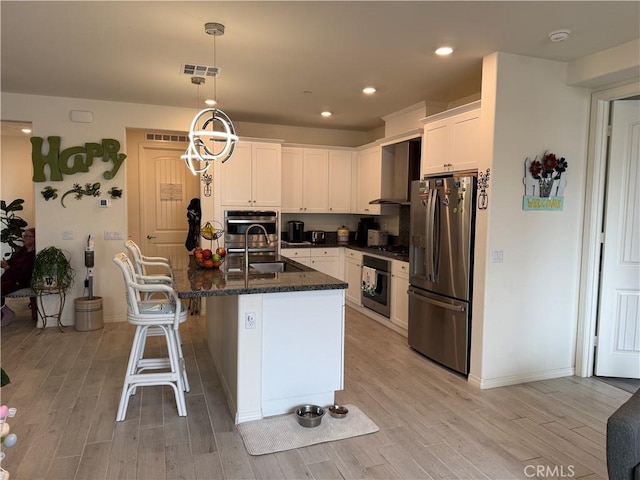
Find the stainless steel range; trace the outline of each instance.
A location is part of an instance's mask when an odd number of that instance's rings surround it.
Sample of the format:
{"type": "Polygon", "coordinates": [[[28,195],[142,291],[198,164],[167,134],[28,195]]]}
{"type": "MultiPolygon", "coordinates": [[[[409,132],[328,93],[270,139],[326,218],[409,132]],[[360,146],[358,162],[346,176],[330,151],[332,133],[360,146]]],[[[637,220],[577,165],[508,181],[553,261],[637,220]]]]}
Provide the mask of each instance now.
{"type": "Polygon", "coordinates": [[[245,234],[250,226],[256,224],[261,225],[267,233],[269,243],[267,244],[264,232],[261,228],[252,228],[246,236],[250,261],[273,261],[277,255],[279,236],[279,221],[278,212],[272,211],[225,210],[225,231],[224,238],[227,255],[225,261],[227,271],[238,271],[243,269],[245,248],[245,234]]]}

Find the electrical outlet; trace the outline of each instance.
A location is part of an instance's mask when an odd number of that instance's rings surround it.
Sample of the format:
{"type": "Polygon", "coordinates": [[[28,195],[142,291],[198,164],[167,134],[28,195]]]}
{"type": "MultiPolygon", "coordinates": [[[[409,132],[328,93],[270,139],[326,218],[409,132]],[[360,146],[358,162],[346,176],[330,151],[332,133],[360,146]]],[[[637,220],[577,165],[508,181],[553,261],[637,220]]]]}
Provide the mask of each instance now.
{"type": "Polygon", "coordinates": [[[256,314],[253,312],[249,312],[245,314],[245,329],[255,329],[256,327],[256,314]]]}
{"type": "Polygon", "coordinates": [[[63,230],[62,235],[62,239],[65,240],[73,240],[74,238],[74,232],[71,230],[63,230]]]}

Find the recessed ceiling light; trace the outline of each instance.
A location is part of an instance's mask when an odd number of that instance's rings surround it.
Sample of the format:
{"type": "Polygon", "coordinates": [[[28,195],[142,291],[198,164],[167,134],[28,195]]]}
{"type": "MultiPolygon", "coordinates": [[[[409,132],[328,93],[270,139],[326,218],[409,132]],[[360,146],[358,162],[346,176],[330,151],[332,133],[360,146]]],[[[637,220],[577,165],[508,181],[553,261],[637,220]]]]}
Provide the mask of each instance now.
{"type": "Polygon", "coordinates": [[[376,93],[376,88],[372,87],[365,87],[362,91],[363,93],[367,95],[371,95],[375,93],[376,93]]]}
{"type": "Polygon", "coordinates": [[[213,106],[217,104],[217,102],[215,100],[211,99],[206,99],[204,102],[205,104],[209,106],[213,106]]]}
{"type": "Polygon", "coordinates": [[[453,52],[453,48],[448,46],[444,46],[435,50],[435,52],[437,55],[444,56],[449,55],[453,52]]]}
{"type": "Polygon", "coordinates": [[[26,134],[29,134],[33,131],[29,128],[24,128],[20,130],[22,131],[22,132],[26,134]]]}
{"type": "Polygon", "coordinates": [[[324,117],[330,117],[332,114],[332,112],[328,111],[324,111],[320,114],[324,117]]]}
{"type": "Polygon", "coordinates": [[[566,40],[570,37],[571,30],[567,29],[560,29],[562,30],[557,30],[552,32],[548,35],[551,41],[554,42],[561,42],[566,40]]]}

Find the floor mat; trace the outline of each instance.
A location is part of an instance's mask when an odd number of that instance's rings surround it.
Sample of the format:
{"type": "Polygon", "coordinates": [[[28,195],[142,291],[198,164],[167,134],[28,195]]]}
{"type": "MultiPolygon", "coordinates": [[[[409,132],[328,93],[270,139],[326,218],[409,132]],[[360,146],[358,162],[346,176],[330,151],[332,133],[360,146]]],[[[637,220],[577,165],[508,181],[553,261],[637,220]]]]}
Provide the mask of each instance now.
{"type": "Polygon", "coordinates": [[[631,393],[634,393],[640,389],[640,379],[633,379],[610,377],[605,377],[597,376],[598,379],[604,382],[631,393]]]}
{"type": "Polygon", "coordinates": [[[326,412],[319,427],[310,428],[302,427],[298,422],[295,414],[283,415],[239,424],[238,429],[243,439],[247,452],[251,455],[260,455],[293,449],[307,446],[376,432],[380,428],[372,421],[355,405],[345,405],[350,411],[344,419],[335,419],[326,412]]]}

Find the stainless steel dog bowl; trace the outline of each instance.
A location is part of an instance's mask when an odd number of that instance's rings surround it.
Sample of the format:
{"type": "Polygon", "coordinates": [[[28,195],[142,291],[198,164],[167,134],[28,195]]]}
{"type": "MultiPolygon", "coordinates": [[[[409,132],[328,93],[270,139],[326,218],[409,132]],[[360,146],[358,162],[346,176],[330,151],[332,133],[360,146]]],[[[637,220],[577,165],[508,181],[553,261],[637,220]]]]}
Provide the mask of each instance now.
{"type": "Polygon", "coordinates": [[[337,404],[336,404],[329,407],[328,408],[329,413],[332,417],[341,419],[342,418],[343,418],[348,414],[349,410],[345,407],[341,405],[337,404]]]}
{"type": "Polygon", "coordinates": [[[317,427],[321,423],[324,412],[325,414],[324,408],[314,405],[304,405],[297,408],[296,411],[296,416],[300,425],[308,428],[317,427]]]}

